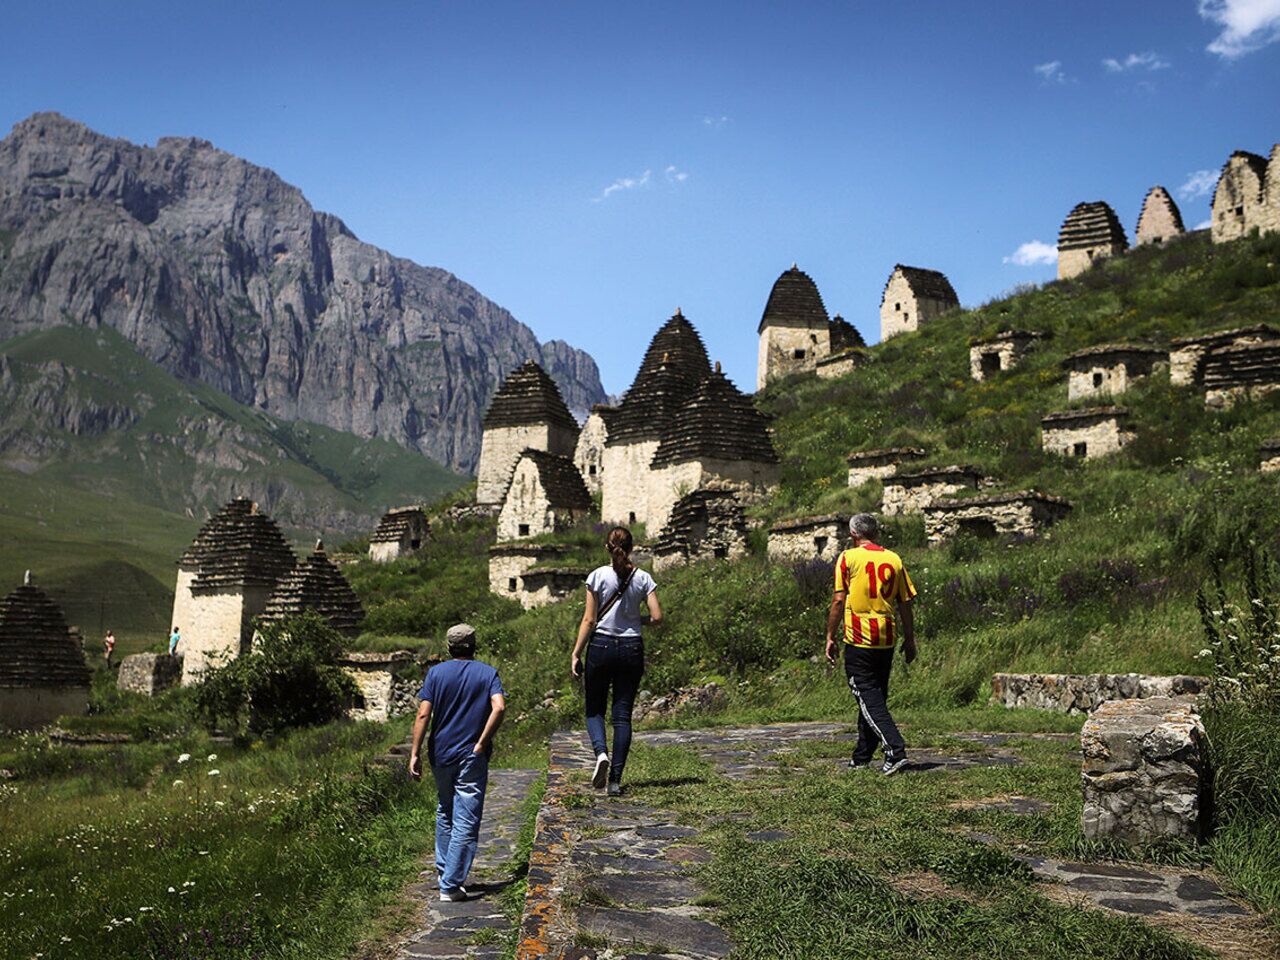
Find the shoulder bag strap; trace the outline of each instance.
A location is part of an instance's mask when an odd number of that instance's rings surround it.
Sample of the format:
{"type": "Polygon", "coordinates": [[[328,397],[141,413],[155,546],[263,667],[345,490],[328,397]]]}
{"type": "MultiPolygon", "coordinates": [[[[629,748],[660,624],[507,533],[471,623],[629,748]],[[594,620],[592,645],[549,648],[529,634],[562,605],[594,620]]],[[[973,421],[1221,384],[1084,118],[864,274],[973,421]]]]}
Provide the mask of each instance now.
{"type": "Polygon", "coordinates": [[[597,626],[604,617],[621,598],[627,589],[635,574],[637,568],[633,566],[625,579],[621,582],[617,591],[612,595],[607,603],[598,611],[596,620],[597,626]]]}

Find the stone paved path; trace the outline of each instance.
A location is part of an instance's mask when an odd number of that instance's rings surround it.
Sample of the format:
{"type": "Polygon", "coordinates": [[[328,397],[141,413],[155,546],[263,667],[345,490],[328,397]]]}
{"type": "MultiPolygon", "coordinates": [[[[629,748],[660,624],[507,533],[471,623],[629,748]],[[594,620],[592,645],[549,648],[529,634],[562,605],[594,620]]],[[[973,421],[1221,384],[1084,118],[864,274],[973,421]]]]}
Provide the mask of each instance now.
{"type": "Polygon", "coordinates": [[[513,881],[512,860],[521,825],[521,808],[540,772],[528,769],[492,769],[490,775],[477,856],[467,886],[476,899],[458,903],[440,902],[433,855],[429,853],[418,882],[408,889],[415,902],[421,906],[417,928],[397,946],[392,955],[399,960],[422,958],[479,958],[495,960],[506,955],[505,938],[513,923],[502,910],[498,895],[513,881]]]}
{"type": "MultiPolygon", "coordinates": [[[[675,822],[670,813],[627,798],[611,801],[580,782],[592,758],[582,733],[561,733],[552,737],[547,791],[538,819],[517,960],[715,960],[729,955],[733,943],[701,901],[696,869],[709,858],[706,850],[688,841],[698,831],[675,822]]],[[[1173,929],[1228,956],[1261,957],[1257,944],[1275,942],[1258,916],[1226,895],[1212,878],[1201,872],[1103,863],[1079,863],[1023,856],[1052,899],[1134,915],[1173,929]]],[[[820,739],[852,742],[854,734],[847,725],[804,723],[730,729],[637,732],[635,741],[653,746],[682,745],[696,750],[729,780],[743,780],[779,767],[800,744],[820,739]]],[[[922,773],[982,766],[1014,766],[1022,763],[1013,746],[1019,738],[1075,740],[1076,736],[964,733],[952,735],[977,747],[970,751],[913,749],[911,770],[922,773]]],[[[1053,808],[1041,801],[1014,795],[972,802],[966,806],[1025,816],[1043,815],[1053,808]]],[[[761,830],[747,836],[757,842],[786,839],[785,831],[761,830]]],[[[974,842],[997,844],[995,837],[969,832],[974,842]]],[[[844,756],[808,762],[845,764],[844,756]]]]}

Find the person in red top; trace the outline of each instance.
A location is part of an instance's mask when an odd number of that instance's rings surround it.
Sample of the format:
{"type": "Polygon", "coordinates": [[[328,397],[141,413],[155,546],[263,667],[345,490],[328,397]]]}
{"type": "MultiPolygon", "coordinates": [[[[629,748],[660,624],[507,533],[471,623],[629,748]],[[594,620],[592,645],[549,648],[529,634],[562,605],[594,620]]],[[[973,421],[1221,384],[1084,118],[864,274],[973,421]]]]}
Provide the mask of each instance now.
{"type": "Polygon", "coordinates": [[[899,625],[903,651],[908,664],[917,657],[911,601],[917,593],[899,555],[874,543],[880,528],[874,516],[865,513],[853,515],[849,523],[851,546],[836,562],[834,595],[829,613],[826,636],[826,659],[834,667],[838,648],[836,633],[843,619],[844,662],[847,681],[859,705],[858,738],[849,766],[854,769],[869,768],[878,742],[884,749],[883,773],[889,776],[907,765],[905,744],[887,706],[889,680],[899,625]]]}

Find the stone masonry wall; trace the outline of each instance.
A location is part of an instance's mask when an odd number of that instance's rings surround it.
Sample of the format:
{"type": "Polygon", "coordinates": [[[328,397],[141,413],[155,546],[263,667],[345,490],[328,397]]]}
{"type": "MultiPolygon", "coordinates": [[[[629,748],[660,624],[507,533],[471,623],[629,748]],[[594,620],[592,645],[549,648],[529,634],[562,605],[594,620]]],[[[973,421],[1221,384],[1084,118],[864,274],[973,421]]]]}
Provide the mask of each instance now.
{"type": "Polygon", "coordinates": [[[1042,447],[1047,452],[1070,457],[1076,456],[1077,444],[1085,444],[1084,459],[1094,459],[1117,452],[1133,439],[1135,434],[1122,430],[1118,418],[1109,418],[1093,421],[1086,421],[1076,424],[1065,422],[1046,424],[1042,425],[1042,447]]]}
{"type": "Polygon", "coordinates": [[[570,458],[574,457],[578,434],[558,425],[537,424],[486,429],[482,438],[480,459],[477,468],[476,502],[482,504],[501,504],[515,466],[523,449],[531,448],[570,458]]]}
{"type": "Polygon", "coordinates": [[[228,662],[247,649],[251,637],[252,621],[264,611],[271,589],[260,585],[221,590],[203,591],[193,596],[187,615],[187,623],[181,624],[181,638],[179,650],[183,655],[183,686],[196,683],[205,670],[228,662]]]}
{"type": "Polygon", "coordinates": [[[1280,442],[1272,441],[1264,443],[1260,451],[1260,460],[1259,469],[1263,472],[1271,472],[1280,471],[1280,442]]]}
{"type": "Polygon", "coordinates": [[[1092,712],[1108,700],[1133,700],[1157,697],[1196,697],[1207,688],[1208,678],[1184,675],[1166,676],[1149,676],[1137,674],[1091,674],[1085,675],[996,673],[992,679],[992,702],[1010,708],[1029,708],[1076,714],[1092,712]]]}
{"type": "Polygon", "coordinates": [[[592,413],[587,419],[580,432],[573,460],[580,473],[589,492],[593,495],[601,493],[605,445],[607,433],[603,417],[598,413],[592,413]]]}
{"type": "Polygon", "coordinates": [[[668,522],[673,507],[680,497],[701,487],[715,486],[739,489],[748,497],[762,494],[777,484],[780,471],[778,464],[764,464],[747,461],[730,461],[707,459],[662,468],[649,473],[647,517],[648,529],[657,533],[668,522]]]}
{"type": "MultiPolygon", "coordinates": [[[[1072,401],[1096,396],[1117,395],[1124,393],[1133,382],[1149,374],[1145,367],[1127,362],[1101,358],[1093,363],[1083,363],[1069,371],[1068,386],[1068,399],[1072,401]]],[[[1158,362],[1152,365],[1152,370],[1162,365],[1158,362]]]]}
{"type": "Polygon", "coordinates": [[[87,714],[88,710],[89,687],[59,686],[23,686],[19,687],[0,687],[0,728],[16,731],[27,731],[40,729],[52,724],[59,716],[87,714]]]}
{"type": "Polygon", "coordinates": [[[409,651],[398,651],[390,654],[348,654],[341,662],[342,669],[355,683],[360,700],[359,705],[352,707],[346,712],[351,719],[383,722],[401,713],[410,712],[413,708],[406,709],[406,701],[413,702],[412,692],[406,699],[401,688],[406,685],[397,681],[396,671],[405,666],[413,659],[409,651]]]}
{"type": "Polygon", "coordinates": [[[776,326],[766,326],[759,338],[757,386],[761,390],[769,381],[795,373],[814,371],[818,359],[828,356],[830,352],[829,330],[825,329],[811,329],[806,327],[776,326]],[[802,352],[803,356],[795,355],[802,352]]]}
{"type": "Polygon", "coordinates": [[[897,272],[887,284],[880,308],[881,341],[895,335],[916,330],[923,324],[946,312],[952,306],[933,300],[916,298],[906,277],[897,272]]]}
{"type": "Polygon", "coordinates": [[[128,656],[122,660],[117,676],[117,686],[118,690],[149,696],[155,696],[175,686],[181,681],[183,657],[179,655],[141,653],[128,656]]]}
{"type": "Polygon", "coordinates": [[[832,521],[802,527],[770,531],[768,539],[768,558],[775,562],[801,562],[819,559],[833,563],[847,545],[847,528],[840,518],[832,521]]]}
{"type": "Polygon", "coordinates": [[[1190,701],[1159,697],[1150,699],[1114,700],[1103,703],[1087,720],[1081,732],[1083,804],[1081,824],[1084,837],[1090,840],[1114,840],[1135,844],[1167,838],[1199,839],[1205,831],[1207,817],[1202,819],[1210,781],[1207,736],[1195,707],[1190,701]]]}
{"type": "Polygon", "coordinates": [[[861,350],[856,349],[820,359],[815,366],[815,371],[819,379],[837,379],[851,373],[867,362],[867,355],[861,350]]]}
{"type": "Polygon", "coordinates": [[[969,355],[971,379],[981,382],[987,375],[983,368],[984,357],[993,354],[999,358],[999,371],[1003,372],[1013,369],[1028,355],[1035,346],[1036,340],[1032,338],[1011,338],[981,343],[971,346],[969,355]]]}
{"type": "Polygon", "coordinates": [[[1058,251],[1058,265],[1057,276],[1059,280],[1071,278],[1080,274],[1091,268],[1096,262],[1122,252],[1112,244],[1103,244],[1098,246],[1063,250],[1058,251]]]}
{"type": "Polygon", "coordinates": [[[935,480],[924,482],[913,482],[909,485],[898,483],[891,477],[885,478],[881,512],[887,516],[892,516],[921,512],[923,508],[953,494],[978,488],[976,478],[966,475],[944,475],[935,480]]]}
{"type": "MultiPolygon", "coordinates": [[[[659,440],[648,440],[636,443],[606,446],[604,456],[601,516],[603,523],[645,523],[648,509],[649,465],[659,444],[659,440]]],[[[656,532],[657,527],[650,525],[651,532],[656,532]]]]}
{"type": "Polygon", "coordinates": [[[925,530],[930,546],[947,542],[960,535],[968,524],[976,522],[990,524],[996,536],[1033,536],[1059,519],[1058,507],[1037,500],[1029,499],[997,503],[981,501],[967,506],[961,501],[954,504],[934,504],[932,509],[924,511],[925,530]]]}
{"type": "Polygon", "coordinates": [[[369,544],[369,559],[375,563],[388,563],[401,558],[401,544],[397,542],[379,542],[369,544]]]}
{"type": "Polygon", "coordinates": [[[573,524],[577,517],[576,512],[570,509],[558,509],[551,506],[541,480],[537,465],[530,459],[524,459],[519,464],[514,473],[498,519],[497,537],[500,542],[536,536],[565,529],[573,524]],[[527,528],[522,532],[521,525],[527,528]]]}

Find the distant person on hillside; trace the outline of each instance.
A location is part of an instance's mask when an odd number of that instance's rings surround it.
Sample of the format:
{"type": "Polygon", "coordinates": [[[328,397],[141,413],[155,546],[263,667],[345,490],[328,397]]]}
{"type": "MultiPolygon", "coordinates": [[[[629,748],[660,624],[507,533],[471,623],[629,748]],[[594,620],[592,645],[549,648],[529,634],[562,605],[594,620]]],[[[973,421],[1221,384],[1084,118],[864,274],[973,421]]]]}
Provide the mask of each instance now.
{"type": "Polygon", "coordinates": [[[895,644],[894,604],[901,629],[903,654],[909,664],[917,657],[911,600],[917,593],[899,555],[874,543],[880,528],[875,516],[863,513],[850,518],[851,547],[837,559],[833,600],[830,608],[826,636],[826,658],[833,667],[836,663],[837,644],[836,633],[843,619],[844,661],[846,678],[859,706],[858,737],[849,766],[853,769],[869,768],[878,743],[884,750],[882,773],[889,776],[907,765],[905,743],[886,705],[895,644]]]}
{"type": "Polygon", "coordinates": [[[176,653],[178,646],[181,641],[180,631],[178,625],[174,625],[169,640],[168,651],[171,656],[176,653]]]}
{"type": "Polygon", "coordinates": [[[647,607],[652,625],[660,624],[663,618],[653,578],[630,561],[634,541],[629,530],[618,525],[608,533],[605,545],[612,561],[592,571],[586,582],[586,605],[571,658],[571,672],[575,678],[584,674],[583,651],[585,646],[585,708],[587,728],[595,755],[592,782],[597,789],[607,786],[608,796],[620,796],[622,775],[630,747],[632,710],[644,668],[644,651],[641,633],[641,607],[647,607]],[[607,751],[604,714],[612,691],[613,759],[607,751]]]}
{"type": "Polygon", "coordinates": [[[113,631],[108,629],[104,638],[104,659],[107,670],[111,669],[113,653],[116,641],[113,631]]]}
{"type": "Polygon", "coordinates": [[[420,704],[413,730],[409,771],[414,780],[422,776],[420,749],[429,723],[428,757],[438,794],[435,834],[435,856],[441,901],[463,901],[469,897],[464,885],[477,851],[493,739],[505,712],[504,692],[496,668],[475,659],[476,629],[465,623],[449,628],[446,639],[451,659],[430,669],[418,694],[420,704]]]}

